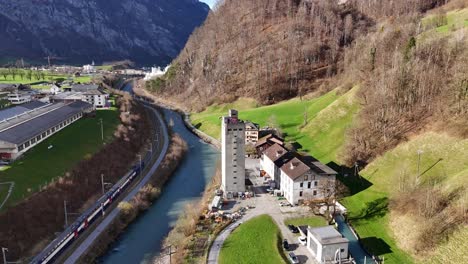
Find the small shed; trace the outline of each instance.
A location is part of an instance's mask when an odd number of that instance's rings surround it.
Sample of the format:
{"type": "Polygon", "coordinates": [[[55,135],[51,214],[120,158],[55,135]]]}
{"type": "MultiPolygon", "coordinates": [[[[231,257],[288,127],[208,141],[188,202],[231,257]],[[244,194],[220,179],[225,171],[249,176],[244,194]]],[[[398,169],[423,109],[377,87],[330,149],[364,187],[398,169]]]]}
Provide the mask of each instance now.
{"type": "Polygon", "coordinates": [[[212,201],[210,206],[210,210],[213,211],[217,211],[221,209],[222,209],[223,200],[221,196],[215,196],[212,201]]]}

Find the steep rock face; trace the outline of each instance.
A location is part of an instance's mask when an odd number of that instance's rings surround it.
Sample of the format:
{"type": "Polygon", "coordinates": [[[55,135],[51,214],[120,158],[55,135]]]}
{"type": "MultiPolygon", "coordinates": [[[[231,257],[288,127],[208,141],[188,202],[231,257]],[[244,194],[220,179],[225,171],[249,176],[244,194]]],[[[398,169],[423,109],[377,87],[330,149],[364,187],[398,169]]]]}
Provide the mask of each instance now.
{"type": "Polygon", "coordinates": [[[23,57],[33,59],[41,59],[46,56],[60,57],[63,61],[79,63],[87,62],[91,60],[102,61],[129,59],[141,64],[166,64],[179,53],[192,31],[204,21],[209,11],[208,6],[196,0],[110,0],[19,0],[15,1],[5,0],[0,0],[0,57],[23,57]]]}

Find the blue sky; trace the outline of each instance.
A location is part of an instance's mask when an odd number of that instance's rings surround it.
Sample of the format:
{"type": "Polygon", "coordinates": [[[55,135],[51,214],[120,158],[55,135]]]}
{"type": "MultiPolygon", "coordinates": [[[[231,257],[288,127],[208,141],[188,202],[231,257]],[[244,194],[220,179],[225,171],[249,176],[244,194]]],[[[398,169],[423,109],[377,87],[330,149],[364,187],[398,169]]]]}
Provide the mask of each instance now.
{"type": "Polygon", "coordinates": [[[217,0],[201,0],[199,1],[207,3],[210,7],[211,8],[212,8],[214,4],[216,1],[217,0]]]}

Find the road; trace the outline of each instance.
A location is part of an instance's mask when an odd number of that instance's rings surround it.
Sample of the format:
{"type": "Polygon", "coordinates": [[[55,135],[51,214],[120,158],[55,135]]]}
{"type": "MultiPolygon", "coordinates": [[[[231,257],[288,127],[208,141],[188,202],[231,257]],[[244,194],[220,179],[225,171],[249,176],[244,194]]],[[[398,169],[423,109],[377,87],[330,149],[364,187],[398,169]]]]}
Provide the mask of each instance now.
{"type": "Polygon", "coordinates": [[[311,257],[305,246],[300,245],[298,241],[298,236],[292,233],[287,227],[284,222],[287,218],[306,216],[306,212],[299,207],[280,207],[277,199],[274,197],[266,193],[267,186],[264,185],[262,177],[258,177],[259,168],[259,164],[258,160],[246,159],[246,170],[249,174],[249,179],[254,183],[254,192],[256,193],[256,197],[251,199],[238,201],[234,207],[229,211],[234,211],[241,207],[250,206],[254,206],[254,208],[247,211],[245,215],[239,220],[229,226],[218,235],[214,241],[210,249],[207,264],[213,264],[218,263],[220,251],[224,242],[239,224],[257,216],[265,214],[270,215],[276,223],[280,230],[283,238],[287,239],[293,252],[297,255],[301,263],[316,263],[311,257]]]}
{"type": "MultiPolygon", "coordinates": [[[[144,105],[154,113],[155,119],[154,121],[158,123],[161,131],[159,139],[162,140],[163,144],[162,148],[156,161],[148,171],[141,181],[138,184],[122,201],[128,201],[132,199],[138,192],[150,179],[154,175],[156,171],[163,159],[168,149],[169,145],[169,137],[168,133],[167,128],[163,119],[157,111],[151,106],[145,103],[144,105]]],[[[99,224],[74,251],[66,260],[64,263],[69,264],[76,263],[83,254],[92,246],[94,241],[109,225],[119,214],[119,208],[115,207],[111,212],[106,215],[105,219],[100,222],[99,224]]]]}

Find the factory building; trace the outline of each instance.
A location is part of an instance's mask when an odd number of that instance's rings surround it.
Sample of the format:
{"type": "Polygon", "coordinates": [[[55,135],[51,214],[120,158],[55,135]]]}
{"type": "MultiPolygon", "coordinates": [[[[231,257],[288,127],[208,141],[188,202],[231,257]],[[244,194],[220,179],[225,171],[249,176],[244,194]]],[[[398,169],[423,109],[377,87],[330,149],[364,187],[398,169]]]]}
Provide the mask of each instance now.
{"type": "MultiPolygon", "coordinates": [[[[4,119],[0,120],[0,159],[10,161],[18,158],[27,151],[52,135],[78,120],[86,113],[92,112],[94,109],[93,105],[80,101],[69,103],[60,103],[48,104],[37,107],[29,111],[23,112],[10,117],[7,115],[3,117],[4,119]]],[[[2,116],[2,111],[0,111],[0,116],[2,116]]]]}
{"type": "Polygon", "coordinates": [[[245,181],[245,123],[241,120],[238,119],[238,112],[235,110],[229,110],[229,116],[224,116],[222,119],[222,165],[222,189],[228,198],[235,196],[240,192],[246,192],[245,181]]]}

